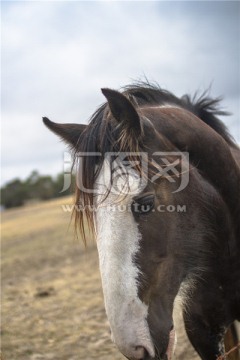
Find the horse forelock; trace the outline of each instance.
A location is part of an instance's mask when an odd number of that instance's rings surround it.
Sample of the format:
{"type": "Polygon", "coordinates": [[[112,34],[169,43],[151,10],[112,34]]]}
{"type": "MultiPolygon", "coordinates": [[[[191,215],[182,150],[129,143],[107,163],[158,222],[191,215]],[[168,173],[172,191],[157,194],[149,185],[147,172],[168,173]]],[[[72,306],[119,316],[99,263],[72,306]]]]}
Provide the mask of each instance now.
{"type": "MultiPolygon", "coordinates": [[[[82,175],[78,173],[81,172],[85,175],[82,177],[84,189],[94,189],[95,182],[100,173],[104,163],[106,153],[110,153],[114,154],[125,153],[129,154],[128,158],[134,160],[138,157],[138,153],[142,151],[140,138],[139,140],[131,133],[131,129],[127,129],[118,125],[114,119],[112,118],[106,104],[103,104],[95,113],[91,119],[90,123],[86,130],[79,140],[77,149],[75,149],[74,158],[74,162],[77,168],[77,176],[82,175]],[[90,154],[90,156],[85,156],[81,158],[81,165],[80,167],[79,153],[90,154]]],[[[88,210],[93,207],[93,194],[83,191],[77,186],[76,191],[74,218],[75,218],[75,229],[79,228],[85,242],[86,240],[86,228],[92,232],[94,231],[93,211],[88,210]],[[84,205],[84,212],[78,210],[78,205],[84,205]]],[[[111,167],[115,157],[109,157],[109,166],[111,167]]],[[[135,170],[140,173],[141,169],[136,166],[135,170]]],[[[105,195],[108,196],[108,190],[105,195]]]]}

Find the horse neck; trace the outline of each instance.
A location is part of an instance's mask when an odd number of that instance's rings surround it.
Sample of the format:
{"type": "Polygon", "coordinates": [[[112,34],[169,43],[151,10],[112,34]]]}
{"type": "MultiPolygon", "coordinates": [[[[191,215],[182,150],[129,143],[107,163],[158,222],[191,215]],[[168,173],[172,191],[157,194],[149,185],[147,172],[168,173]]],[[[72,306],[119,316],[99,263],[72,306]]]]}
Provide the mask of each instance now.
{"type": "Polygon", "coordinates": [[[231,215],[237,239],[239,239],[240,231],[239,219],[240,215],[240,207],[239,203],[240,193],[240,170],[232,154],[229,146],[219,134],[190,112],[180,108],[159,108],[144,112],[145,114],[153,123],[156,129],[166,137],[181,151],[189,151],[190,162],[196,166],[207,180],[214,186],[221,195],[228,208],[231,215]]]}

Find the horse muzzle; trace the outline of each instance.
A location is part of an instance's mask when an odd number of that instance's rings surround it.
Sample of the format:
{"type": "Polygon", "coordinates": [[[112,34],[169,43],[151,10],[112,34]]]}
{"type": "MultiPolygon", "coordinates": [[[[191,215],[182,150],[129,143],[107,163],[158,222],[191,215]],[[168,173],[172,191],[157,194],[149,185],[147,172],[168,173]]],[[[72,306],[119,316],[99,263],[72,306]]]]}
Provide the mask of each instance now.
{"type": "Polygon", "coordinates": [[[155,353],[154,355],[151,349],[151,354],[148,352],[147,348],[141,345],[136,346],[130,345],[128,347],[126,343],[123,350],[123,348],[119,348],[119,349],[125,357],[129,360],[172,360],[176,345],[176,334],[174,329],[172,329],[169,334],[169,340],[166,352],[164,350],[164,354],[159,354],[159,349],[155,348],[155,353]]]}

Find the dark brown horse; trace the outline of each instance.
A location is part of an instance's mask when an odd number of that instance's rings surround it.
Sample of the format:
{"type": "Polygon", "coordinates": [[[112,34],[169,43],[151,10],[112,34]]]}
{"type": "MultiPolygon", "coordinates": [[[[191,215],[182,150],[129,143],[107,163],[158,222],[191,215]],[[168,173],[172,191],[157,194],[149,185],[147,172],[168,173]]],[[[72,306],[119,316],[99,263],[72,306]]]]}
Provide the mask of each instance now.
{"type": "Polygon", "coordinates": [[[56,124],[44,117],[44,123],[72,147],[78,166],[78,186],[76,200],[78,207],[75,218],[83,235],[87,223],[96,233],[100,267],[106,312],[109,320],[113,339],[119,349],[129,360],[172,358],[175,339],[172,313],[177,294],[184,300],[183,313],[186,331],[192,344],[203,360],[214,360],[225,352],[224,337],[227,330],[235,320],[240,320],[240,241],[239,237],[240,211],[239,199],[240,187],[240,152],[224,125],[216,116],[224,114],[218,110],[218,100],[212,100],[204,96],[197,100],[186,96],[179,98],[168,92],[146,83],[127,87],[122,93],[108,89],[101,90],[108,101],[98,109],[87,126],[75,124],[56,124]]]}

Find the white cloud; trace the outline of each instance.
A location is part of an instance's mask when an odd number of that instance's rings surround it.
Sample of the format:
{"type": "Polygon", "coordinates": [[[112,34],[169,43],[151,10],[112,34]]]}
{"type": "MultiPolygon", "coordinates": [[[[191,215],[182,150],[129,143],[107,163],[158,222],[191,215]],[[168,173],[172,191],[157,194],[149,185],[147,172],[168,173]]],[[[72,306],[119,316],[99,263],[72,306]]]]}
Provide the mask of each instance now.
{"type": "Polygon", "coordinates": [[[207,9],[208,3],[198,5],[196,9],[189,3],[170,4],[166,2],[106,2],[23,2],[3,3],[2,16],[2,66],[3,70],[2,81],[3,97],[2,95],[4,150],[4,181],[14,176],[27,176],[26,169],[43,168],[45,159],[47,164],[59,160],[59,152],[65,148],[41,124],[41,116],[48,116],[58,122],[86,122],[98,105],[104,100],[99,88],[106,86],[118,88],[144,75],[179,95],[188,92],[192,93],[198,88],[205,90],[213,80],[212,92],[214,96],[225,95],[224,105],[237,114],[228,120],[232,132],[240,139],[236,122],[240,115],[238,103],[239,89],[239,42],[234,32],[238,18],[228,15],[224,5],[207,9]],[[226,21],[223,27],[222,18],[226,21]]]}

